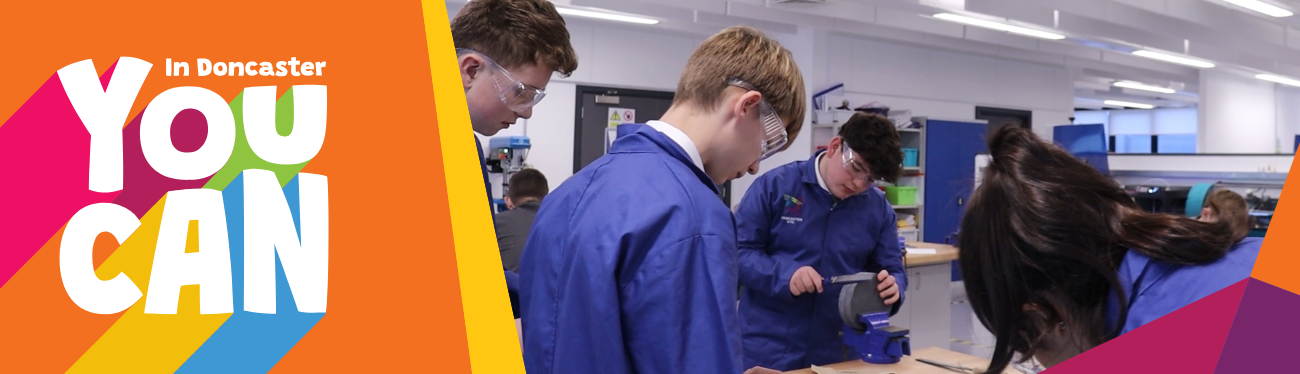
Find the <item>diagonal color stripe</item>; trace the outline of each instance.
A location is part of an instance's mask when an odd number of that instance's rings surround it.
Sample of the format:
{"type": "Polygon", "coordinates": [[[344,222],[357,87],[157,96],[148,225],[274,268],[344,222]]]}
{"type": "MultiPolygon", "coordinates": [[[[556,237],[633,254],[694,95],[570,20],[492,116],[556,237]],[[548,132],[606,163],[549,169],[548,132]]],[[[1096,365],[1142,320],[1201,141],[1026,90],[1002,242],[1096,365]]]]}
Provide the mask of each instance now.
{"type": "MultiPolygon", "coordinates": [[[[67,372],[72,373],[134,372],[139,373],[173,372],[193,350],[230,315],[228,314],[203,315],[198,313],[198,286],[184,286],[180,293],[178,314],[174,315],[143,315],[155,248],[162,215],[166,207],[166,197],[151,211],[157,213],[151,220],[145,221],[127,243],[123,244],[96,272],[102,279],[118,272],[124,272],[133,280],[145,295],[122,316],[67,372]]],[[[197,250],[196,226],[191,225],[187,241],[187,251],[197,250]]]]}
{"type": "MultiPolygon", "coordinates": [[[[1300,292],[1300,272],[1295,271],[1296,264],[1300,264],[1300,251],[1294,250],[1300,243],[1300,231],[1295,228],[1300,225],[1300,207],[1291,199],[1280,199],[1275,210],[1270,225],[1271,230],[1268,231],[1251,275],[1254,278],[1280,288],[1293,292],[1300,292]]],[[[1290,196],[1299,195],[1300,191],[1286,191],[1300,189],[1300,183],[1285,183],[1281,193],[1290,196]]]]}
{"type": "Polygon", "coordinates": [[[1051,368],[1048,373],[1072,374],[1122,372],[1147,373],[1212,373],[1228,339],[1248,284],[1256,281],[1248,278],[1228,287],[1087,351],[1051,368]]]}
{"type": "MultiPolygon", "coordinates": [[[[223,168],[215,174],[204,187],[221,190],[235,178],[241,174],[243,170],[252,169],[266,170],[275,172],[282,185],[286,183],[296,175],[308,162],[292,165],[280,165],[263,160],[254,153],[249,144],[245,135],[243,112],[243,105],[244,93],[242,92],[229,103],[235,119],[237,136],[232,155],[223,168]]],[[[288,135],[291,131],[294,117],[293,108],[293,91],[291,87],[276,101],[275,112],[275,121],[278,132],[281,136],[288,135]]]]}
{"type": "Polygon", "coordinates": [[[504,277],[502,273],[489,211],[483,209],[484,196],[478,167],[470,140],[471,133],[466,102],[459,76],[450,73],[458,71],[445,5],[442,1],[423,0],[422,4],[427,47],[436,101],[438,130],[443,159],[450,212],[455,219],[451,221],[469,354],[472,372],[497,373],[524,373],[524,369],[517,332],[511,317],[504,277]]]}
{"type": "MultiPolygon", "coordinates": [[[[1214,373],[1244,373],[1295,372],[1294,363],[1295,341],[1300,331],[1300,320],[1295,319],[1295,311],[1300,309],[1300,295],[1256,279],[1249,279],[1247,287],[1241,300],[1232,326],[1215,369],[1214,373]]],[[[1188,330],[1196,327],[1189,325],[1188,330]]]]}
{"type": "MultiPolygon", "coordinates": [[[[102,315],[90,313],[76,306],[67,295],[60,278],[59,269],[59,249],[62,233],[61,228],[0,291],[0,319],[0,372],[43,373],[62,372],[72,365],[122,314],[102,315]]],[[[107,254],[119,248],[118,241],[108,234],[99,237],[94,246],[95,264],[102,263],[107,254]]],[[[157,219],[146,214],[145,221],[157,219]]]]}
{"type": "MultiPolygon", "coordinates": [[[[244,267],[244,204],[243,177],[241,173],[223,192],[228,220],[229,240],[231,245],[232,275],[235,312],[181,367],[176,373],[263,373],[268,371],[326,314],[298,313],[284,270],[276,256],[276,314],[263,314],[247,312],[243,310],[244,267]]],[[[283,189],[295,223],[301,236],[300,211],[298,192],[298,178],[294,177],[283,189]]]]}
{"type": "MultiPolygon", "coordinates": [[[[59,270],[58,256],[62,232],[50,236],[45,244],[0,290],[0,305],[23,305],[25,308],[0,308],[0,331],[5,331],[5,339],[0,339],[0,362],[26,362],[33,366],[31,372],[42,372],[52,369],[62,371],[69,367],[109,329],[123,314],[97,315],[81,309],[71,302],[62,286],[59,270]]],[[[145,160],[139,145],[140,113],[123,130],[123,149],[124,189],[111,201],[132,210],[138,217],[144,217],[152,207],[162,207],[157,204],[167,191],[201,187],[209,178],[190,181],[180,181],[161,176],[145,160]]],[[[184,111],[173,120],[172,141],[179,149],[193,151],[203,142],[206,132],[205,119],[196,111],[184,111]]],[[[94,265],[98,268],[118,247],[117,242],[109,240],[96,244],[94,265]]],[[[144,283],[136,286],[144,289],[144,283]]]]}
{"type": "MultiPolygon", "coordinates": [[[[198,286],[182,286],[177,315],[144,314],[143,309],[147,296],[147,274],[144,279],[136,281],[146,295],[123,315],[73,366],[72,372],[96,372],[129,370],[134,372],[175,371],[215,332],[227,321],[231,314],[204,315],[198,314],[198,286]]],[[[261,160],[247,144],[243,129],[242,92],[229,104],[235,114],[237,139],[230,161],[207,182],[205,188],[224,189],[231,180],[218,181],[224,175],[239,175],[243,170],[255,168],[274,171],[282,186],[287,184],[306,163],[295,165],[277,165],[261,160]]],[[[104,265],[110,265],[148,268],[153,264],[153,245],[151,242],[147,256],[136,253],[127,253],[115,252],[104,265]]],[[[284,126],[282,121],[292,121],[292,95],[286,94],[277,101],[276,128],[284,126]]],[[[157,235],[156,229],[147,239],[156,243],[157,235]]],[[[243,264],[232,261],[232,270],[243,264]]],[[[229,222],[233,218],[228,216],[227,230],[233,229],[229,222]]],[[[126,272],[134,280],[138,279],[132,272],[126,272]]]]}
{"type": "MultiPolygon", "coordinates": [[[[194,180],[177,180],[163,176],[151,167],[144,157],[141,145],[140,127],[144,111],[141,111],[123,130],[123,191],[111,202],[131,210],[138,217],[142,216],[168,191],[196,188],[200,188],[209,181],[210,177],[194,180]]],[[[172,120],[171,135],[173,145],[180,151],[191,152],[197,150],[207,137],[207,127],[206,120],[200,112],[191,109],[183,111],[172,120]]]]}
{"type": "MultiPolygon", "coordinates": [[[[367,30],[386,36],[377,40],[340,39],[335,45],[354,45],[359,54],[336,54],[329,63],[364,56],[363,62],[383,56],[385,73],[404,78],[376,80],[363,75],[335,76],[330,83],[330,123],[325,145],[303,172],[329,176],[331,241],[329,288],[329,313],[270,371],[289,373],[369,373],[470,372],[465,336],[452,231],[452,216],[459,225],[463,217],[449,212],[443,158],[438,131],[447,119],[432,120],[441,111],[442,90],[433,92],[420,3],[413,2],[372,2],[369,6],[341,9],[356,19],[383,20],[367,30]]],[[[471,184],[478,179],[467,122],[461,122],[457,136],[472,175],[455,181],[471,184]]],[[[481,183],[477,195],[454,195],[450,204],[460,204],[455,199],[483,201],[481,183]]],[[[461,97],[460,88],[445,90],[446,96],[461,97]]],[[[485,215],[479,223],[492,230],[485,215]]],[[[446,10],[438,10],[443,18],[445,31],[446,10]]],[[[443,74],[454,73],[455,69],[442,69],[443,74]]],[[[486,247],[471,247],[465,250],[482,250],[486,247]]],[[[510,323],[507,311],[503,323],[510,323]]]]}
{"type": "Polygon", "coordinates": [[[89,177],[90,137],[67,96],[56,73],[44,83],[0,128],[0,170],[0,176],[4,176],[4,183],[0,183],[0,238],[0,288],[7,282],[78,209],[91,204],[112,201],[119,193],[97,193],[89,190],[89,177]]]}

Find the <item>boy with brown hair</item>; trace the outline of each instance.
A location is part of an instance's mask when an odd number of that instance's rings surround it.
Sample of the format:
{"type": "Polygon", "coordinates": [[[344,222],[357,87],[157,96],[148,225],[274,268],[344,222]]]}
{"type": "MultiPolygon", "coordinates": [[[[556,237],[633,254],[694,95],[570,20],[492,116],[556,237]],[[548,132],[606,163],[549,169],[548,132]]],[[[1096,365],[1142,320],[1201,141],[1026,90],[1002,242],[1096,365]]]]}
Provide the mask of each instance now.
{"type": "Polygon", "coordinates": [[[839,311],[840,286],[823,285],[823,278],[867,272],[876,273],[878,294],[891,309],[890,314],[897,312],[903,301],[907,282],[898,238],[896,213],[874,181],[896,182],[901,173],[903,157],[899,133],[892,122],[883,116],[858,112],[849,119],[830,142],[827,150],[818,152],[808,159],[780,166],[761,175],[746,193],[736,212],[740,264],[739,277],[743,290],[739,312],[745,321],[743,340],[745,364],[790,371],[815,365],[826,365],[855,359],[858,354],[846,355],[840,334],[843,325],[839,311]]]}
{"type": "Polygon", "coordinates": [[[741,373],[740,323],[737,311],[737,250],[734,221],[728,207],[717,198],[717,184],[757,171],[759,161],[785,148],[801,129],[805,108],[804,80],[789,51],[755,29],[733,26],[705,40],[688,60],[673,103],[662,119],[623,130],[606,155],[588,165],[554,190],[540,209],[521,261],[529,265],[521,268],[525,364],[529,373],[741,373]]]}
{"type": "Polygon", "coordinates": [[[1239,194],[1233,191],[1225,189],[1215,189],[1206,196],[1199,220],[1205,221],[1224,221],[1230,224],[1235,241],[1248,236],[1252,223],[1252,218],[1249,214],[1249,209],[1246,200],[1239,194]]]}
{"type": "MultiPolygon", "coordinates": [[[[476,0],[465,5],[450,22],[450,29],[459,60],[459,66],[472,127],[477,134],[491,136],[513,124],[519,118],[531,118],[533,108],[545,95],[545,89],[553,72],[568,77],[577,67],[577,57],[572,47],[564,19],[550,2],[543,0],[476,0]]],[[[515,318],[520,316],[516,295],[518,275],[503,268],[515,318]]],[[[475,141],[490,211],[492,189],[488,180],[485,160],[481,144],[476,136],[475,141]]]]}

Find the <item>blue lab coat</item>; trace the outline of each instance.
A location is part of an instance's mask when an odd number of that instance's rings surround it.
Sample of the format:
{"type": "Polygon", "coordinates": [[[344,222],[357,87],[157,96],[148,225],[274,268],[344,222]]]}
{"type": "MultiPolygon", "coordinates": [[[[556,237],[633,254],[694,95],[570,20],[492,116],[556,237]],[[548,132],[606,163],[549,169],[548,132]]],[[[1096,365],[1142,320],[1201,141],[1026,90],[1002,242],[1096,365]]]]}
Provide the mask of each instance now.
{"type": "MultiPolygon", "coordinates": [[[[517,292],[518,276],[517,274],[508,270],[503,266],[504,276],[506,280],[508,291],[514,317],[519,319],[520,315],[518,304],[518,296],[517,292]]],[[[495,211],[492,206],[492,191],[486,167],[486,162],[480,142],[477,136],[474,136],[476,144],[476,148],[481,169],[483,181],[488,199],[491,216],[495,220],[495,211]]]]}
{"type": "MultiPolygon", "coordinates": [[[[1126,333],[1249,277],[1264,239],[1249,237],[1235,244],[1226,256],[1212,263],[1199,265],[1176,265],[1152,259],[1135,251],[1129,251],[1121,264],[1118,275],[1126,296],[1130,301],[1128,314],[1121,332],[1126,333]]],[[[1118,321],[1119,305],[1116,295],[1112,295],[1107,309],[1107,331],[1113,330],[1118,321]]]]}
{"type": "Polygon", "coordinates": [[[891,313],[896,313],[903,300],[901,295],[907,283],[898,241],[896,214],[882,192],[874,187],[840,202],[819,185],[815,168],[821,151],[810,159],[781,166],[760,176],[745,195],[736,213],[740,258],[740,280],[743,287],[740,309],[744,326],[743,340],[745,367],[760,366],[781,370],[791,370],[835,363],[858,358],[851,349],[845,350],[840,335],[843,324],[838,312],[839,287],[826,287],[823,293],[792,296],[789,286],[791,275],[800,267],[811,266],[823,277],[888,270],[896,279],[901,297],[891,313]]]}
{"type": "Polygon", "coordinates": [[[540,208],[521,260],[521,293],[523,305],[524,361],[529,374],[603,373],[741,373],[739,321],[736,306],[737,275],[735,229],[732,214],[717,196],[717,187],[674,141],[650,127],[642,125],[616,139],[608,154],[591,163],[559,186],[540,208]]]}

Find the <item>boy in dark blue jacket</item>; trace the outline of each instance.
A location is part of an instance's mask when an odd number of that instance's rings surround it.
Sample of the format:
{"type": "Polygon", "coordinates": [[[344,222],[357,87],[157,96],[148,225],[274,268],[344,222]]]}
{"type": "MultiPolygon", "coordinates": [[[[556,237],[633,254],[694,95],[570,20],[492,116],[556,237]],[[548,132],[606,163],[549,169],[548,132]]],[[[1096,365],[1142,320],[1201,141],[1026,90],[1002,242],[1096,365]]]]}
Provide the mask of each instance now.
{"type": "Polygon", "coordinates": [[[740,281],[744,287],[740,310],[745,325],[743,338],[745,365],[792,370],[847,361],[857,357],[845,357],[840,334],[842,323],[838,310],[839,288],[824,289],[822,278],[866,272],[878,273],[880,295],[895,313],[901,305],[906,281],[898,238],[896,214],[874,182],[877,178],[895,182],[900,173],[902,157],[898,132],[887,118],[858,112],[840,128],[839,135],[832,139],[826,151],[818,152],[808,160],[783,165],[760,176],[746,193],[736,214],[739,245],[740,281]]]}
{"type": "Polygon", "coordinates": [[[735,26],[705,40],[688,61],[671,107],[660,120],[627,127],[606,154],[578,172],[548,195],[537,216],[521,262],[529,264],[521,269],[525,364],[530,374],[575,373],[742,373],[739,320],[736,307],[737,272],[736,231],[731,211],[717,196],[717,185],[756,170],[760,160],[785,148],[802,126],[805,102],[803,79],[789,51],[755,29],[735,26]]]}

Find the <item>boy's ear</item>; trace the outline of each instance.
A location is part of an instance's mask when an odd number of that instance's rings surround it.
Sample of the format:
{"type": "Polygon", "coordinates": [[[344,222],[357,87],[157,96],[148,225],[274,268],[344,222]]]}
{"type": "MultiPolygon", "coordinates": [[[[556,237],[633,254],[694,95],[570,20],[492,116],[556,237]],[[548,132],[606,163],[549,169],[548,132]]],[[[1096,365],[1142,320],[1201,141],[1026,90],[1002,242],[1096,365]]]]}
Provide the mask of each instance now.
{"type": "Polygon", "coordinates": [[[462,81],[465,89],[469,89],[477,78],[479,78],[485,67],[485,66],[482,60],[472,54],[467,54],[459,57],[459,66],[462,77],[462,81]]]}
{"type": "Polygon", "coordinates": [[[740,97],[736,105],[737,113],[743,116],[748,116],[759,111],[759,104],[762,98],[761,94],[755,91],[745,91],[740,97]]]}

